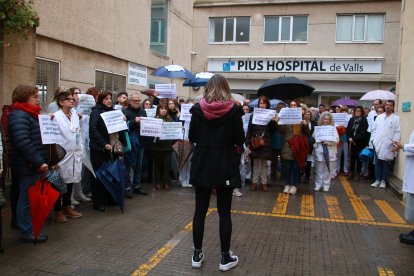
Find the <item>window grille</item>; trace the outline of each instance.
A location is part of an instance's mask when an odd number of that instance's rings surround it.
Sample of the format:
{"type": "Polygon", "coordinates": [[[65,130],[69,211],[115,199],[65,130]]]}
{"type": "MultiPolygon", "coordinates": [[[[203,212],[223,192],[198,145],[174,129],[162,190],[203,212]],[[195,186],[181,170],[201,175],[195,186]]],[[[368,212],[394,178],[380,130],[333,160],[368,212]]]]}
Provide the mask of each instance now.
{"type": "Polygon", "coordinates": [[[60,63],[55,61],[48,60],[40,58],[36,58],[36,84],[39,90],[39,96],[41,104],[43,109],[47,106],[47,104],[53,101],[54,92],[59,85],[60,75],[60,63]]]}

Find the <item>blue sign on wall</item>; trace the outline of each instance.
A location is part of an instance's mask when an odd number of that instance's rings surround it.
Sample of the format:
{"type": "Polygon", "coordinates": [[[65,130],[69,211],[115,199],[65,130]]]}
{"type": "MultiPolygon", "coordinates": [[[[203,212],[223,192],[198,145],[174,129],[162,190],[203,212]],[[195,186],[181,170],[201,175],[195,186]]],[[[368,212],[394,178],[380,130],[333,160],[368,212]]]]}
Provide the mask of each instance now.
{"type": "Polygon", "coordinates": [[[411,110],[411,102],[403,102],[402,105],[402,112],[410,112],[411,110]]]}

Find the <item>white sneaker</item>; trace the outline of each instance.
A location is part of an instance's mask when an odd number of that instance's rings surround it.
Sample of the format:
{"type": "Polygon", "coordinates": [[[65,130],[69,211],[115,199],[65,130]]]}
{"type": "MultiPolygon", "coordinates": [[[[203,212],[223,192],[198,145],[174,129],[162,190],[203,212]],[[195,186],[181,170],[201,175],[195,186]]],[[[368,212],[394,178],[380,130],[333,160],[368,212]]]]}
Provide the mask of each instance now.
{"type": "Polygon", "coordinates": [[[289,185],[285,185],[285,187],[283,193],[289,193],[290,187],[289,185]]]}
{"type": "Polygon", "coordinates": [[[233,190],[233,195],[239,197],[243,196],[243,194],[238,190],[240,189],[236,188],[233,190]]]}
{"type": "Polygon", "coordinates": [[[234,255],[233,254],[230,250],[227,256],[223,256],[224,253],[222,253],[222,257],[221,261],[219,265],[219,270],[222,271],[226,271],[238,265],[238,257],[234,255]]]}
{"type": "Polygon", "coordinates": [[[320,188],[322,187],[316,187],[315,186],[314,191],[320,191],[320,188]]]}
{"type": "Polygon", "coordinates": [[[289,190],[289,194],[294,195],[297,193],[297,187],[293,186],[291,186],[289,190]]]}
{"type": "Polygon", "coordinates": [[[194,250],[194,253],[192,259],[192,267],[195,268],[200,268],[204,260],[204,255],[202,250],[194,250]]]}
{"type": "Polygon", "coordinates": [[[371,184],[371,187],[375,187],[375,188],[379,187],[379,186],[381,182],[379,180],[375,180],[375,182],[371,184]]]}
{"type": "Polygon", "coordinates": [[[380,183],[379,188],[386,188],[386,183],[383,179],[380,183]]]}
{"type": "Polygon", "coordinates": [[[91,202],[91,199],[87,197],[83,194],[80,195],[74,198],[76,201],[82,202],[86,203],[91,202]]]}
{"type": "Polygon", "coordinates": [[[329,190],[329,187],[323,187],[323,191],[326,192],[330,191],[329,190]]]}
{"type": "Polygon", "coordinates": [[[190,187],[194,187],[190,184],[187,184],[187,187],[192,188],[190,187]]]}
{"type": "Polygon", "coordinates": [[[78,206],[80,205],[80,202],[72,198],[71,201],[71,205],[78,206]]]}

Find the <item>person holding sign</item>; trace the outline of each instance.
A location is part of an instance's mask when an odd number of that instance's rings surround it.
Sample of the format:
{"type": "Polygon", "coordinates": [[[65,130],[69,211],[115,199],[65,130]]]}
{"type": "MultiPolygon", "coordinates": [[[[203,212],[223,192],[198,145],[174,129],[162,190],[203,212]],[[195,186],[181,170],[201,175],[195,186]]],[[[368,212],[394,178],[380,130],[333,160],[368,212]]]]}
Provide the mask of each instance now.
{"type": "MultiPolygon", "coordinates": [[[[250,191],[254,191],[257,190],[259,177],[260,177],[262,186],[262,191],[268,192],[267,177],[267,161],[272,159],[271,139],[271,135],[275,130],[275,125],[274,121],[270,120],[271,121],[264,125],[253,124],[254,117],[254,113],[250,118],[246,138],[247,153],[249,157],[253,162],[252,178],[252,182],[250,186],[250,191]],[[254,139],[260,139],[264,142],[261,146],[257,146],[254,139]]],[[[270,103],[269,99],[265,96],[261,96],[259,99],[258,107],[264,109],[270,109],[270,103]]]]}
{"type": "MultiPolygon", "coordinates": [[[[314,135],[316,142],[315,150],[314,151],[316,172],[315,177],[315,186],[314,190],[319,191],[323,185],[323,191],[325,192],[329,191],[330,186],[331,178],[336,168],[337,149],[337,145],[339,141],[339,136],[335,128],[334,129],[335,141],[319,141],[316,136],[315,131],[313,135],[314,135]]],[[[319,126],[334,126],[332,114],[328,112],[321,113],[318,123],[319,126]]]]}
{"type": "Polygon", "coordinates": [[[211,193],[212,189],[216,189],[218,213],[220,217],[219,226],[221,249],[221,260],[219,266],[220,271],[226,271],[238,265],[238,257],[232,254],[230,247],[232,229],[231,214],[231,208],[233,188],[241,188],[241,180],[239,168],[240,157],[235,148],[237,146],[242,146],[245,140],[243,126],[241,118],[242,114],[241,108],[235,104],[231,97],[231,91],[225,78],[221,74],[216,74],[210,78],[205,88],[203,98],[189,110],[193,116],[190,123],[189,140],[196,145],[193,155],[190,176],[190,182],[195,188],[195,209],[193,223],[193,231],[194,253],[192,257],[192,268],[200,268],[204,260],[204,254],[202,250],[204,228],[206,215],[209,207],[211,193]]]}
{"type": "Polygon", "coordinates": [[[354,176],[356,181],[359,181],[362,167],[362,163],[359,157],[360,152],[367,146],[369,138],[369,133],[367,132],[368,126],[368,122],[365,116],[363,106],[356,106],[353,111],[353,116],[348,123],[347,130],[347,138],[349,143],[350,165],[348,179],[354,179],[354,176]]]}
{"type": "MultiPolygon", "coordinates": [[[[32,86],[20,85],[13,90],[12,99],[14,110],[10,116],[9,121],[9,125],[12,150],[12,161],[11,165],[14,172],[18,177],[19,188],[20,190],[17,207],[17,219],[20,230],[20,242],[28,242],[32,243],[35,241],[33,231],[29,205],[28,190],[38,180],[42,178],[49,168],[47,164],[50,155],[49,150],[49,146],[42,143],[38,117],[41,110],[37,87],[32,86]]],[[[35,242],[45,242],[48,237],[45,233],[40,233],[35,242]]]]}
{"type": "MultiPolygon", "coordinates": [[[[169,192],[170,188],[170,178],[171,160],[173,148],[172,149],[173,140],[161,140],[158,138],[154,138],[155,142],[151,146],[151,151],[153,156],[154,162],[154,181],[156,190],[161,190],[162,187],[169,192]]],[[[156,118],[161,119],[165,122],[171,122],[173,121],[168,112],[168,106],[164,103],[160,102],[157,107],[156,118]]]]}

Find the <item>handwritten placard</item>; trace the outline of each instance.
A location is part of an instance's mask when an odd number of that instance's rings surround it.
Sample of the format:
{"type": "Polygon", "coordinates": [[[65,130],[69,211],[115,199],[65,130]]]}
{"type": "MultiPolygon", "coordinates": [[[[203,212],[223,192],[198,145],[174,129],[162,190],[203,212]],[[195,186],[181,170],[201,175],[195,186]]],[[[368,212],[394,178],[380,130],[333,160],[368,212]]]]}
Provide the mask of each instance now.
{"type": "Polygon", "coordinates": [[[346,113],[332,113],[332,115],[334,122],[336,126],[342,126],[347,127],[348,123],[350,119],[350,115],[346,113]]]}
{"type": "Polygon", "coordinates": [[[180,118],[178,119],[185,121],[191,121],[191,117],[192,115],[189,111],[193,105],[194,104],[181,104],[181,109],[180,118]]]}
{"type": "Polygon", "coordinates": [[[316,142],[331,141],[336,141],[336,137],[335,133],[336,129],[334,126],[316,126],[314,131],[315,139],[316,142]]]}
{"type": "Polygon", "coordinates": [[[188,138],[190,127],[190,121],[185,121],[184,126],[184,140],[188,141],[190,139],[188,138]]]}
{"type": "Polygon", "coordinates": [[[291,125],[300,124],[302,120],[302,117],[301,108],[282,108],[279,113],[278,115],[279,119],[278,124],[281,125],[291,125]]]}
{"type": "Polygon", "coordinates": [[[79,94],[79,102],[77,108],[77,112],[82,114],[85,115],[90,115],[92,107],[93,107],[96,105],[95,100],[93,96],[88,94],[79,94]]]}
{"type": "Polygon", "coordinates": [[[180,122],[163,122],[162,125],[162,130],[160,138],[160,140],[182,140],[183,138],[183,132],[182,123],[180,122]]]}
{"type": "Polygon", "coordinates": [[[156,114],[156,108],[153,108],[149,109],[145,109],[145,111],[147,115],[147,117],[155,118],[156,114]]]}
{"type": "Polygon", "coordinates": [[[126,122],[124,120],[124,116],[121,110],[113,110],[115,111],[111,111],[105,112],[100,114],[107,128],[109,134],[117,132],[128,129],[126,122]]]}
{"type": "Polygon", "coordinates": [[[158,119],[149,117],[141,117],[140,126],[140,135],[143,136],[160,137],[162,132],[162,123],[163,123],[162,119],[158,119]]]}
{"type": "Polygon", "coordinates": [[[243,126],[243,127],[245,134],[246,134],[248,130],[249,120],[250,122],[251,113],[249,113],[242,116],[243,126]]]}
{"type": "Polygon", "coordinates": [[[155,89],[157,93],[158,91],[158,98],[164,98],[175,99],[176,97],[176,84],[155,84],[155,89]]]}
{"type": "Polygon", "coordinates": [[[252,124],[261,125],[267,125],[270,121],[276,114],[276,112],[275,110],[259,108],[255,108],[254,107],[252,124]]]}
{"type": "Polygon", "coordinates": [[[52,120],[50,115],[39,115],[38,118],[39,118],[39,122],[41,134],[42,142],[44,144],[60,144],[61,142],[61,133],[58,125],[56,120],[52,120]]]}

